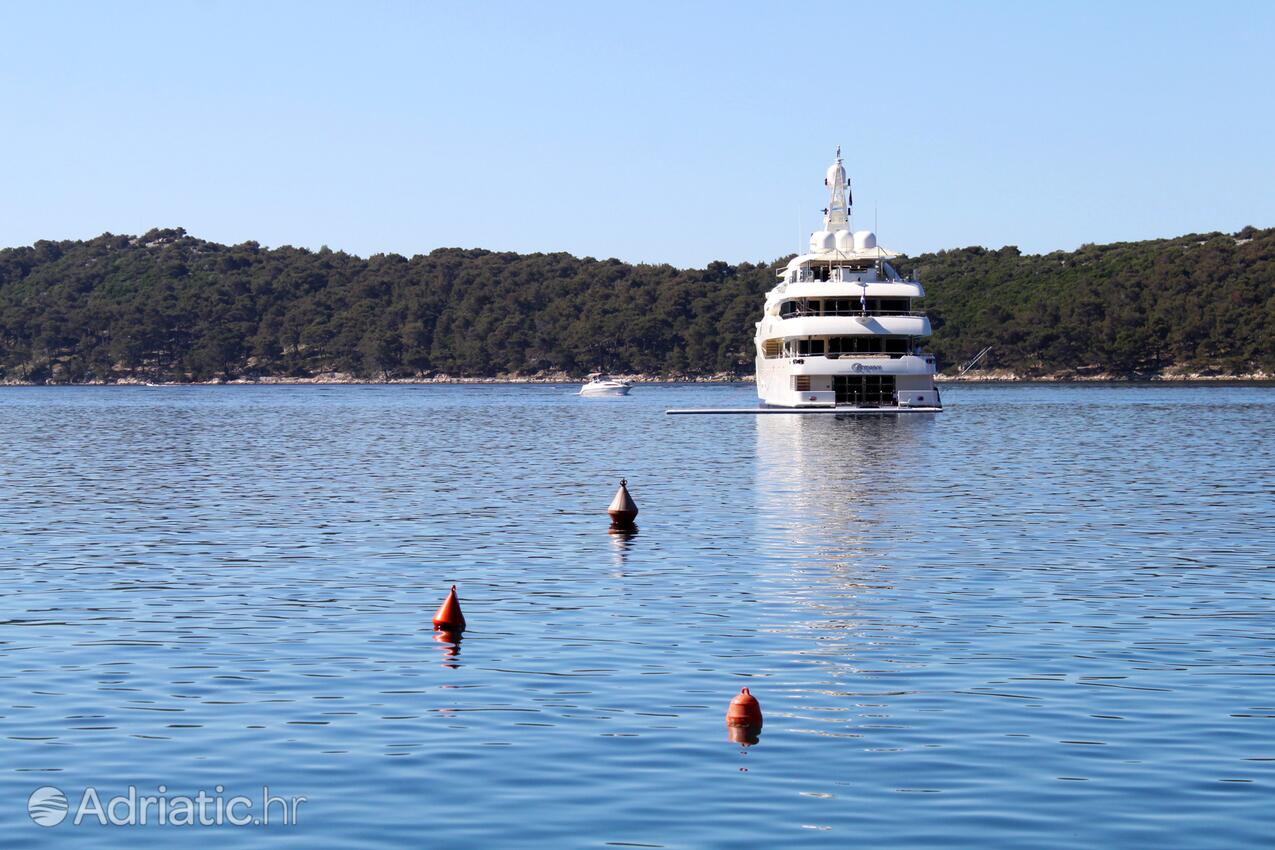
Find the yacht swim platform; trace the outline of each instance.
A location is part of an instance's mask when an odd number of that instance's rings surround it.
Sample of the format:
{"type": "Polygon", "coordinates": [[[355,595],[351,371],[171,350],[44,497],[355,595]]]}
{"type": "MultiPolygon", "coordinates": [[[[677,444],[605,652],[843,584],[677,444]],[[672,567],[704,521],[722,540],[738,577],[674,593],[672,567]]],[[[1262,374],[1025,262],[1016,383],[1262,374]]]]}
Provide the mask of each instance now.
{"type": "Polygon", "coordinates": [[[706,408],[670,409],[665,411],[666,415],[768,415],[772,414],[789,415],[887,415],[921,413],[938,413],[944,410],[940,406],[911,406],[865,407],[842,406],[838,407],[802,408],[786,407],[726,408],[706,408]]]}

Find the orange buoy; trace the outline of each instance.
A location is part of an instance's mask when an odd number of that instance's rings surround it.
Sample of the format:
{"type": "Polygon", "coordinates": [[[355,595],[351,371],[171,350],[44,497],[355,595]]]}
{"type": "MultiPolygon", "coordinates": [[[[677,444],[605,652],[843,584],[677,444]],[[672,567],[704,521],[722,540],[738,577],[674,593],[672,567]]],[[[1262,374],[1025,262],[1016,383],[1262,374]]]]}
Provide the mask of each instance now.
{"type": "Polygon", "coordinates": [[[462,613],[457,596],[456,585],[452,585],[449,593],[437,610],[433,618],[434,629],[438,630],[458,633],[464,630],[466,626],[465,619],[462,613]]]}
{"type": "Polygon", "coordinates": [[[739,694],[732,699],[726,715],[726,722],[729,727],[748,727],[758,731],[762,727],[763,719],[759,703],[750,693],[748,688],[744,686],[739,694]]]}
{"type": "Polygon", "coordinates": [[[634,521],[638,513],[638,508],[627,490],[627,479],[622,479],[618,490],[608,509],[608,513],[611,519],[613,528],[627,529],[634,527],[634,521]]]}

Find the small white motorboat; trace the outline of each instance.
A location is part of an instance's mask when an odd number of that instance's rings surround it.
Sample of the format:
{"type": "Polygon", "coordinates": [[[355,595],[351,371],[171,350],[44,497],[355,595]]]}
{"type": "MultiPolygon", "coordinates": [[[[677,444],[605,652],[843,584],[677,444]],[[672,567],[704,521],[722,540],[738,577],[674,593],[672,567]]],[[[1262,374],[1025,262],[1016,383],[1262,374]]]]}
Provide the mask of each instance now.
{"type": "Polygon", "coordinates": [[[582,396],[622,396],[628,394],[632,386],[630,382],[614,379],[604,374],[597,373],[589,376],[589,381],[582,386],[578,394],[582,396]]]}

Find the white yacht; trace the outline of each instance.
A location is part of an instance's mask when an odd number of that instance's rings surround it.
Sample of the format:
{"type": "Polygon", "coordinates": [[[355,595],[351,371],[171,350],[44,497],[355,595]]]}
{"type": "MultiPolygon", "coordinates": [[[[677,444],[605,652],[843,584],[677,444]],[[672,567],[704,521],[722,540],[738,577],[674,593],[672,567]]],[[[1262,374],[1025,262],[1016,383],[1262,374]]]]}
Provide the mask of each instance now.
{"type": "Polygon", "coordinates": [[[811,234],[808,253],[794,257],[780,273],[781,282],[767,294],[763,318],[756,326],[756,388],[764,407],[874,413],[937,412],[943,408],[934,380],[935,360],[920,347],[931,331],[928,318],[913,305],[925,292],[914,275],[905,281],[888,262],[898,255],[878,245],[875,234],[866,230],[851,232],[849,214],[852,201],[839,147],[836,160],[827,170],[825,182],[831,193],[821,229],[811,234]]]}
{"type": "Polygon", "coordinates": [[[589,376],[590,380],[582,386],[578,394],[582,396],[620,396],[628,394],[632,385],[628,381],[618,380],[601,373],[596,373],[589,376]]]}

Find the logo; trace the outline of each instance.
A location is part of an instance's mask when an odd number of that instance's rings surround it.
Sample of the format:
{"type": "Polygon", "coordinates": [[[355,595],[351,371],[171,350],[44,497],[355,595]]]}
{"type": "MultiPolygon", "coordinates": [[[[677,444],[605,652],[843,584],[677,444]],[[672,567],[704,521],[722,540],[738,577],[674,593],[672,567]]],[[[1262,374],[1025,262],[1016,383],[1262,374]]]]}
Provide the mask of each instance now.
{"type": "Polygon", "coordinates": [[[28,797],[28,813],[34,823],[42,827],[55,827],[68,820],[76,827],[86,820],[104,826],[142,826],[153,824],[164,826],[268,826],[297,824],[298,806],[309,798],[302,796],[283,797],[271,793],[268,786],[262,786],[259,797],[240,795],[228,796],[223,785],[216,785],[213,794],[201,788],[194,795],[169,794],[167,786],[162,784],[157,787],[158,795],[140,794],[135,785],[128,785],[126,793],[113,796],[99,795],[98,789],[92,786],[85,787],[76,800],[70,800],[61,789],[50,786],[39,787],[28,797]]]}
{"type": "Polygon", "coordinates": [[[68,812],[68,799],[60,789],[50,786],[43,786],[32,792],[28,800],[28,812],[33,822],[42,827],[54,827],[60,824],[65,818],[68,812]]]}
{"type": "Polygon", "coordinates": [[[872,372],[879,372],[883,370],[883,367],[879,365],[871,365],[859,363],[854,363],[851,368],[851,371],[855,373],[872,372]]]}

